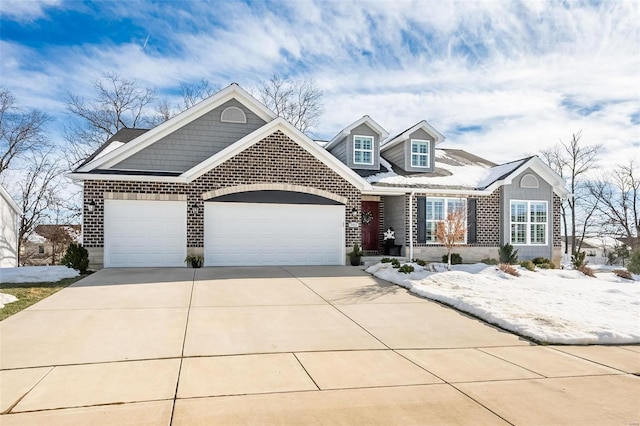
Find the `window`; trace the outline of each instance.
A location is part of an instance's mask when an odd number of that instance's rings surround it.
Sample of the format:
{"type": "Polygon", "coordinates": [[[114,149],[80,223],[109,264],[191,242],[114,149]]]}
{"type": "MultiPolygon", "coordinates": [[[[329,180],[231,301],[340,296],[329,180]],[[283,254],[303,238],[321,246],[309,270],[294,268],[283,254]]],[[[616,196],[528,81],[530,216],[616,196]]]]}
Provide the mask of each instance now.
{"type": "Polygon", "coordinates": [[[353,151],[353,160],[354,164],[358,164],[373,165],[373,137],[369,136],[358,136],[354,136],[353,151]]]}
{"type": "Polygon", "coordinates": [[[45,252],[44,246],[43,245],[39,245],[38,248],[38,253],[40,254],[44,254],[45,252]]]}
{"type": "Polygon", "coordinates": [[[511,244],[526,245],[547,245],[547,211],[548,205],[546,201],[511,201],[510,206],[511,216],[510,220],[511,224],[511,244]]]}
{"type": "Polygon", "coordinates": [[[247,119],[245,114],[243,110],[235,106],[231,106],[224,109],[221,114],[221,122],[236,123],[246,123],[247,119]]]}
{"type": "Polygon", "coordinates": [[[411,140],[411,166],[414,167],[426,168],[430,167],[430,141],[426,140],[411,140]]]}
{"type": "MultiPolygon", "coordinates": [[[[429,243],[429,242],[433,243],[438,242],[436,235],[437,223],[446,219],[448,215],[457,211],[465,212],[465,222],[466,220],[466,199],[426,198],[426,242],[429,243]]],[[[465,237],[459,242],[464,243],[466,240],[466,230],[465,232],[465,237]]]]}

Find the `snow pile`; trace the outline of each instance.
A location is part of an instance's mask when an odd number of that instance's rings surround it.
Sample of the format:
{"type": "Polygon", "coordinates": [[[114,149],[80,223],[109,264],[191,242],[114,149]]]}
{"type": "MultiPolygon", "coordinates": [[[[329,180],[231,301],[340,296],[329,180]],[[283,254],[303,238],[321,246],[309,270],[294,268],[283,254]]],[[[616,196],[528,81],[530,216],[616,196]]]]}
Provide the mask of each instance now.
{"type": "Polygon", "coordinates": [[[10,303],[12,303],[18,301],[18,300],[15,296],[7,294],[1,293],[0,294],[0,309],[4,308],[5,304],[10,303]]]}
{"type": "Polygon", "coordinates": [[[72,278],[79,275],[79,271],[63,266],[26,266],[28,267],[6,268],[0,268],[0,283],[13,283],[36,282],[54,282],[66,278],[72,278]]]}
{"type": "Polygon", "coordinates": [[[378,264],[367,268],[368,272],[380,278],[402,286],[421,296],[448,304],[462,311],[472,314],[500,327],[543,342],[569,344],[619,344],[640,343],[640,282],[640,276],[634,276],[635,282],[622,279],[611,273],[599,273],[596,278],[587,277],[575,270],[537,270],[533,272],[517,267],[521,277],[514,277],[504,273],[495,266],[481,264],[453,266],[451,272],[432,272],[413,263],[415,270],[412,274],[401,274],[389,264],[378,264]]]}

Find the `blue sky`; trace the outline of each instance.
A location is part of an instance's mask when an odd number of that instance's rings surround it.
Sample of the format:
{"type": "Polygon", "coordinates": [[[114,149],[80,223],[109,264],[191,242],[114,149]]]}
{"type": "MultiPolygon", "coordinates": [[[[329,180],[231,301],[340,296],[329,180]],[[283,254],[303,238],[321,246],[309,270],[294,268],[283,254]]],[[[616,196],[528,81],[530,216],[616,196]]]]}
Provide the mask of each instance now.
{"type": "Polygon", "coordinates": [[[602,143],[606,148],[601,160],[605,166],[640,156],[640,7],[638,1],[374,1],[370,2],[308,1],[271,2],[257,1],[119,1],[3,0],[0,4],[0,85],[10,89],[23,107],[42,109],[56,118],[49,128],[57,140],[66,119],[64,102],[66,90],[89,97],[92,83],[104,72],[111,71],[157,89],[161,96],[174,97],[180,82],[194,82],[204,78],[221,88],[235,81],[249,90],[275,73],[314,79],[324,93],[324,112],[314,136],[327,139],[366,113],[393,134],[425,119],[448,138],[442,147],[465,149],[499,163],[539,152],[582,129],[585,144],[602,143]]]}

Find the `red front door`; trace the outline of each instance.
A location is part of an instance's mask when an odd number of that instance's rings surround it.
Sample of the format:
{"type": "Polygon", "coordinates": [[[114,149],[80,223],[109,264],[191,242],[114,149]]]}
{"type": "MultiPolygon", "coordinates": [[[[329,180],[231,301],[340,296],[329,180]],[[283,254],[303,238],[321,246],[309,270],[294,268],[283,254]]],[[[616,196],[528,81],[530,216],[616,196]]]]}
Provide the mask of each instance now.
{"type": "Polygon", "coordinates": [[[373,201],[363,201],[361,206],[362,218],[361,222],[362,230],[362,242],[363,250],[368,251],[375,251],[379,250],[379,238],[380,234],[379,227],[379,202],[373,201]]]}

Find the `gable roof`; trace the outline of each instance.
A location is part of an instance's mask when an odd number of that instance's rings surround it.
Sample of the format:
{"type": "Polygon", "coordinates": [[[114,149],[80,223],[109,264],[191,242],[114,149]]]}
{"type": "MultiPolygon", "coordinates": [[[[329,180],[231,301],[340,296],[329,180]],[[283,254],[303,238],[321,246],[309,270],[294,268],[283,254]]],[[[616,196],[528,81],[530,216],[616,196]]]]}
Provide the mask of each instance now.
{"type": "Polygon", "coordinates": [[[134,138],[120,149],[115,150],[105,155],[88,162],[77,169],[76,172],[87,172],[97,168],[108,168],[118,163],[158,141],[189,123],[218,107],[231,99],[235,99],[253,112],[264,121],[269,122],[278,116],[258,101],[250,94],[234,82],[224,89],[154,128],[134,138]]]}
{"type": "Polygon", "coordinates": [[[363,124],[365,124],[375,131],[380,134],[380,141],[384,140],[388,135],[388,132],[368,115],[364,115],[363,117],[356,121],[352,123],[343,129],[335,136],[334,136],[324,148],[328,150],[334,146],[343,138],[349,135],[352,130],[363,124]]]}
{"type": "Polygon", "coordinates": [[[410,135],[419,129],[422,129],[434,137],[436,145],[437,144],[442,142],[447,138],[432,126],[426,120],[422,120],[411,127],[391,138],[386,141],[381,147],[381,152],[386,150],[400,143],[405,140],[409,139],[410,135]]]}
{"type": "Polygon", "coordinates": [[[284,119],[278,117],[190,169],[178,175],[158,175],[154,176],[144,175],[102,173],[105,171],[91,172],[75,172],[66,175],[70,178],[76,180],[92,179],[99,180],[138,180],[189,183],[236,155],[277,131],[282,132],[301,147],[357,188],[361,190],[372,190],[371,185],[363,179],[355,172],[284,119]]]}
{"type": "Polygon", "coordinates": [[[498,165],[461,150],[441,149],[436,149],[436,167],[434,172],[424,173],[405,173],[385,160],[380,162],[388,171],[364,178],[376,188],[381,187],[385,188],[394,187],[398,189],[406,188],[412,191],[421,190],[427,192],[440,193],[488,195],[503,185],[509,184],[519,175],[527,169],[531,169],[552,186],[555,193],[563,199],[571,194],[566,190],[564,180],[540,159],[536,156],[529,157],[498,165]]]}
{"type": "Polygon", "coordinates": [[[79,165],[78,169],[95,159],[107,154],[111,148],[115,149],[114,146],[119,143],[125,144],[150,130],[151,129],[131,128],[123,128],[120,129],[104,143],[92,154],[79,165]]]}
{"type": "Polygon", "coordinates": [[[12,198],[6,190],[0,185],[0,196],[5,199],[7,203],[17,215],[21,216],[23,213],[19,206],[18,205],[12,198]]]}

